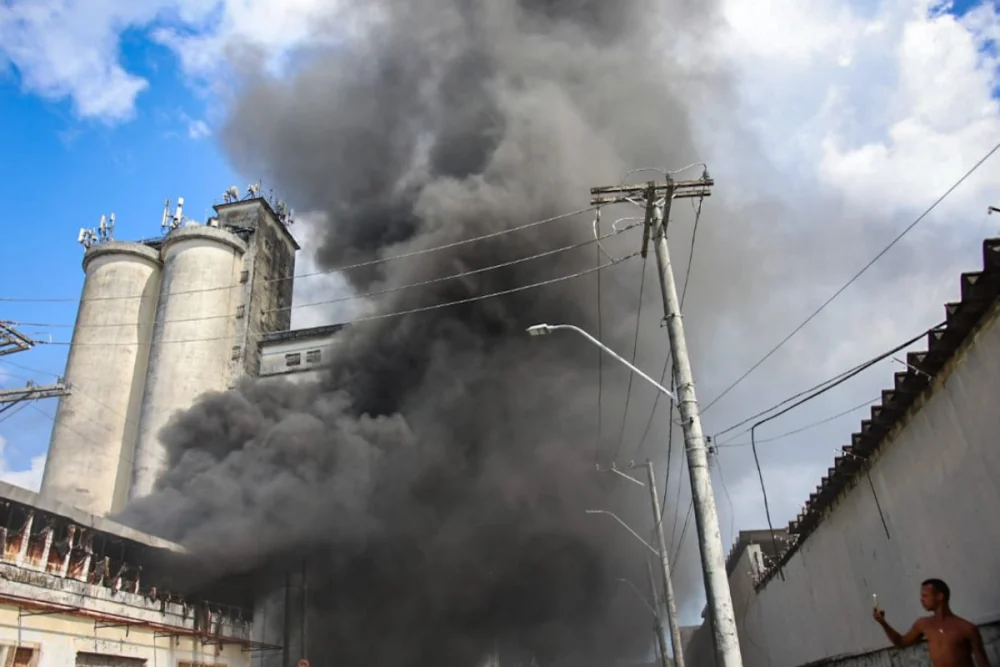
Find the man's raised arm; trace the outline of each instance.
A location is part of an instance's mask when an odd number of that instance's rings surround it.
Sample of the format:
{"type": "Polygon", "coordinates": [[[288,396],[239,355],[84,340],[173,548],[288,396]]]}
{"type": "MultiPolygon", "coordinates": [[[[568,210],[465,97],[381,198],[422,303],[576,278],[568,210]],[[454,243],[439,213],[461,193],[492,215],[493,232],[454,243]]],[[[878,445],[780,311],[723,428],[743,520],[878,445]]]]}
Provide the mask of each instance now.
{"type": "Polygon", "coordinates": [[[906,633],[902,635],[894,629],[886,622],[884,611],[877,609],[873,611],[873,617],[879,624],[882,628],[890,642],[897,648],[904,648],[917,644],[923,634],[922,627],[923,626],[922,619],[918,619],[906,633]]]}

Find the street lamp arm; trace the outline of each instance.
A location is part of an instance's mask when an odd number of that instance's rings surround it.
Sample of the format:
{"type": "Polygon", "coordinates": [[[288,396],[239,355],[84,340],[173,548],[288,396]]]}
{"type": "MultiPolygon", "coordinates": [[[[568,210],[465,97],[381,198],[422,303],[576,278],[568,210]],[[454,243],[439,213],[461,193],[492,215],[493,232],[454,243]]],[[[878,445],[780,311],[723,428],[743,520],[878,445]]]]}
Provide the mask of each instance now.
{"type": "Polygon", "coordinates": [[[606,510],[593,510],[589,509],[585,511],[588,514],[603,514],[611,517],[627,530],[648,549],[659,558],[661,553],[647,542],[623,520],[615,514],[606,510]]]}
{"type": "Polygon", "coordinates": [[[658,613],[648,601],[638,588],[629,580],[625,578],[618,578],[617,581],[625,584],[631,589],[653,615],[656,618],[658,618],[658,613]]]}
{"type": "Polygon", "coordinates": [[[677,397],[672,392],[596,338],[584,330],[573,325],[560,324],[556,325],[541,324],[532,326],[527,329],[528,333],[534,336],[541,335],[546,335],[556,330],[571,330],[582,336],[637,374],[675,402],[677,397]]]}

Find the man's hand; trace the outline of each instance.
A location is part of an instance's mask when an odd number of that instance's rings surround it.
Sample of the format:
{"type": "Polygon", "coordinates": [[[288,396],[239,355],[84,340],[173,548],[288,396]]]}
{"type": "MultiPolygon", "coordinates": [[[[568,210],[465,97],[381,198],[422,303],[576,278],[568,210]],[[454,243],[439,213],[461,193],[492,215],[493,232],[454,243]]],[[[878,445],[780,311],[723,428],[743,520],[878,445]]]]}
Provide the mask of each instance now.
{"type": "Polygon", "coordinates": [[[880,624],[885,624],[885,614],[884,610],[882,610],[876,607],[877,608],[873,608],[872,615],[874,620],[880,624]]]}

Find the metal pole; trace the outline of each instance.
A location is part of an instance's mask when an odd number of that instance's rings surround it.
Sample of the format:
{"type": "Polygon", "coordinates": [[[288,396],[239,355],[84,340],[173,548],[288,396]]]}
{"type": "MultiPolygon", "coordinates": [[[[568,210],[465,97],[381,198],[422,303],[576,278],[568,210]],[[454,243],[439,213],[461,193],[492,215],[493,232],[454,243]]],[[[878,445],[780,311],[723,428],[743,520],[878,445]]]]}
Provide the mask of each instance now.
{"type": "MultiPolygon", "coordinates": [[[[654,629],[660,654],[662,667],[671,667],[667,656],[665,640],[663,633],[663,627],[659,611],[660,605],[653,574],[652,567],[647,559],[646,561],[650,587],[653,598],[654,612],[654,629]]],[[[678,647],[675,643],[674,647],[675,665],[678,655],[682,655],[682,650],[679,651],[678,647]]]]}
{"type": "MultiPolygon", "coordinates": [[[[725,556],[709,470],[708,454],[702,430],[678,296],[669,256],[662,206],[658,204],[654,210],[653,230],[655,235],[655,249],[662,287],[666,321],[673,358],[673,369],[689,471],[692,497],[709,609],[713,622],[713,631],[717,653],[721,661],[720,667],[742,667],[742,659],[736,622],[726,568],[725,556]]],[[[668,205],[673,196],[673,188],[667,188],[666,199],[668,205]]]]}
{"type": "Polygon", "coordinates": [[[683,645],[678,624],[678,615],[672,582],[668,551],[666,547],[662,523],[660,503],[652,464],[648,459],[645,464],[652,506],[654,524],[659,548],[659,559],[666,607],[667,617],[673,651],[674,663],[676,667],[685,667],[685,660],[683,654],[683,645]]]}

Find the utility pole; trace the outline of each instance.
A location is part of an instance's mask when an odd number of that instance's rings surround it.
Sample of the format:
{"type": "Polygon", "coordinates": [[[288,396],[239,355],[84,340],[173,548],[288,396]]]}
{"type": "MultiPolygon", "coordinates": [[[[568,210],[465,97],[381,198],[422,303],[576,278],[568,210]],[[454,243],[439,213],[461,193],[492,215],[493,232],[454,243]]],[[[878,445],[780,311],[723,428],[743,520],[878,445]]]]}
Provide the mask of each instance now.
{"type": "MultiPolygon", "coordinates": [[[[0,390],[0,414],[23,402],[63,396],[69,393],[68,387],[64,384],[62,378],[58,378],[56,384],[41,386],[29,381],[25,388],[0,390]]],[[[36,341],[17,330],[16,323],[7,321],[0,321],[0,357],[30,350],[36,345],[36,341]]]]}
{"type": "Polygon", "coordinates": [[[706,173],[699,180],[675,181],[669,177],[665,183],[649,182],[645,184],[629,186],[624,185],[592,188],[592,204],[596,206],[628,202],[636,204],[642,199],[646,210],[646,230],[643,238],[642,255],[646,256],[649,240],[653,241],[659,270],[666,324],[673,357],[673,373],[677,391],[677,402],[682,424],[706,591],[716,650],[721,667],[743,667],[736,622],[727,575],[724,550],[709,469],[708,453],[702,429],[676,286],[670,261],[666,235],[670,204],[675,199],[709,197],[714,182],[706,173]]]}
{"type": "MultiPolygon", "coordinates": [[[[652,462],[647,460],[645,464],[652,507],[654,524],[658,542],[659,557],[668,623],[673,649],[673,659],[676,667],[685,667],[685,659],[683,655],[683,645],[678,622],[678,616],[676,602],[674,594],[669,558],[664,536],[660,504],[652,462]]],[[[658,602],[655,607],[659,609],[658,602]]]]}
{"type": "MultiPolygon", "coordinates": [[[[653,597],[653,606],[656,611],[654,614],[654,630],[661,659],[661,667],[671,667],[667,656],[665,640],[663,633],[663,626],[659,612],[660,607],[660,603],[653,574],[652,567],[647,558],[646,562],[651,593],[653,597]]],[[[683,654],[683,647],[679,648],[677,644],[674,644],[674,656],[675,666],[682,663],[677,663],[678,656],[683,654]]],[[[683,656],[680,660],[683,662],[683,656]]]]}
{"type": "Polygon", "coordinates": [[[30,349],[35,345],[35,341],[17,330],[15,323],[11,322],[0,321],[0,356],[26,351],[30,349]]]}

